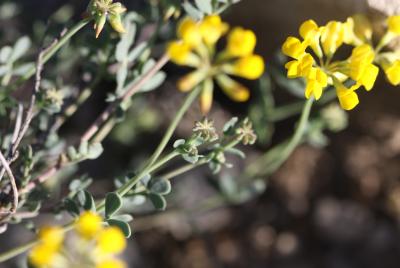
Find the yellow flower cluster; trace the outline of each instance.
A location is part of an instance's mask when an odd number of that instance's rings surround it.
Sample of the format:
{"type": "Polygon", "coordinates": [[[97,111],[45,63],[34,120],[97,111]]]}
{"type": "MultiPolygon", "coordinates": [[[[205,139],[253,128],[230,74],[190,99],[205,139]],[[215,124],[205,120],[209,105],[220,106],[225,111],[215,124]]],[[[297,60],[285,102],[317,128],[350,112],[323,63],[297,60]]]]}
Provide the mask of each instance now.
{"type": "Polygon", "coordinates": [[[197,86],[202,86],[202,91],[200,97],[200,103],[201,111],[205,114],[209,112],[212,104],[214,83],[214,79],[228,97],[235,101],[242,102],[247,101],[250,95],[249,89],[233,79],[228,75],[232,75],[251,80],[259,78],[264,72],[264,62],[261,56],[253,54],[256,44],[256,36],[252,31],[237,27],[232,29],[228,35],[227,40],[227,47],[222,51],[216,54],[216,45],[219,39],[229,31],[229,26],[220,19],[219,15],[208,15],[202,20],[197,22],[190,18],[183,19],[179,25],[177,31],[178,40],[172,42],[168,45],[167,52],[172,61],[177,64],[191,67],[196,69],[179,80],[178,87],[183,93],[191,90],[197,86]]]}
{"type": "Polygon", "coordinates": [[[81,214],[74,227],[74,229],[78,237],[70,243],[71,250],[65,245],[63,228],[57,227],[45,227],[39,233],[39,243],[30,251],[29,258],[31,264],[38,268],[67,267],[75,267],[83,263],[88,265],[84,267],[107,268],[122,268],[126,267],[125,263],[120,260],[115,258],[115,255],[119,254],[126,248],[126,240],[122,232],[119,228],[111,226],[107,228],[103,226],[102,218],[94,212],[87,211],[81,214]],[[74,258],[69,257],[73,254],[74,258]]]}
{"type": "Polygon", "coordinates": [[[322,95],[324,90],[330,85],[334,85],[340,103],[343,109],[351,111],[359,102],[356,90],[363,86],[368,91],[372,89],[379,73],[378,64],[383,68],[390,83],[394,85],[400,84],[400,59],[392,52],[380,52],[394,37],[400,35],[400,16],[392,16],[387,20],[388,31],[377,46],[373,47],[372,36],[373,32],[371,24],[365,16],[357,15],[348,18],[346,22],[332,21],[323,26],[318,26],[316,22],[312,20],[305,21],[300,27],[299,32],[301,39],[291,36],[287,38],[282,47],[282,52],[293,59],[285,65],[288,78],[302,77],[306,80],[305,98],[314,97],[317,101],[322,95]],[[354,46],[350,57],[343,60],[335,60],[335,54],[342,45],[354,46]]]}

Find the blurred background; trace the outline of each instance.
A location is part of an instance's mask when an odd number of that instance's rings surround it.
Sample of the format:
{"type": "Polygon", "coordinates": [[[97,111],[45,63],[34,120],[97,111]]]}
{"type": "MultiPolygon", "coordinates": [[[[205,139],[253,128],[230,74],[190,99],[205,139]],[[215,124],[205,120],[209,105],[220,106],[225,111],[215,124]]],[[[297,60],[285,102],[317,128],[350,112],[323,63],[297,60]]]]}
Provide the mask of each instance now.
{"type": "MultiPolygon", "coordinates": [[[[174,179],[172,192],[168,198],[168,210],[157,214],[145,207],[135,212],[132,226],[134,233],[124,257],[129,261],[131,267],[172,267],[176,268],[239,267],[300,268],[396,268],[400,266],[400,130],[399,89],[391,87],[381,77],[373,92],[360,94],[361,104],[349,114],[349,127],[340,133],[328,134],[326,146],[301,145],[273,177],[263,178],[266,190],[242,202],[226,205],[213,198],[216,192],[214,184],[223,178],[237,174],[250,161],[274,144],[289,136],[298,117],[291,117],[275,125],[275,131],[270,142],[260,136],[261,141],[257,146],[246,149],[247,162],[236,158],[230,160],[235,163],[234,169],[224,169],[218,177],[212,176],[208,168],[199,169],[174,179]]],[[[400,1],[355,0],[243,0],[224,13],[224,19],[232,25],[240,25],[254,30],[258,37],[257,52],[266,58],[267,70],[280,68],[277,53],[288,35],[297,35],[298,26],[306,19],[313,19],[322,25],[332,19],[343,20],[355,13],[366,13],[378,20],[385,14],[393,14],[400,10],[400,1]]],[[[143,149],[143,144],[156,144],[183,96],[174,88],[174,83],[182,71],[171,63],[165,70],[170,78],[159,90],[136,98],[131,117],[127,116],[127,122],[116,128],[104,144],[106,153],[99,159],[81,165],[79,173],[88,175],[96,181],[91,189],[96,197],[112,186],[111,179],[129,169],[133,170],[149,153],[150,145],[143,149]]],[[[35,25],[66,5],[76,18],[85,9],[86,1],[43,0],[39,1],[19,0],[14,2],[19,8],[11,19],[0,18],[3,45],[21,35],[34,36],[35,25]],[[2,27],[13,28],[6,31],[2,27]]],[[[103,82],[93,97],[62,129],[61,135],[73,140],[89,125],[105,106],[104,102],[110,82],[103,82]]],[[[256,93],[248,104],[232,103],[217,92],[211,118],[220,126],[232,116],[245,116],[259,100],[256,93]]],[[[4,249],[28,241],[32,234],[21,227],[11,227],[7,233],[0,235],[0,248],[4,249]]],[[[177,131],[177,138],[190,134],[193,121],[199,119],[197,105],[188,115],[177,131]]],[[[284,104],[296,99],[272,78],[276,104],[284,104]]],[[[121,1],[131,10],[148,12],[151,1],[121,1]]],[[[49,214],[36,221],[39,225],[54,218],[49,214]]],[[[0,267],[17,267],[15,260],[0,267]]],[[[256,83],[249,85],[257,89],[256,83]]]]}

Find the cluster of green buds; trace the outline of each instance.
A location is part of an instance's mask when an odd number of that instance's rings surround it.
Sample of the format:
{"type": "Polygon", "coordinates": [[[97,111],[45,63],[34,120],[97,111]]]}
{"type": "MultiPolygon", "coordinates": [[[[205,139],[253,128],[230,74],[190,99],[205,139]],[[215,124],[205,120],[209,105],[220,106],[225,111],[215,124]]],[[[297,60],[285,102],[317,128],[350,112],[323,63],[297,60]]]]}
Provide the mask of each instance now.
{"type": "Polygon", "coordinates": [[[96,32],[96,38],[98,38],[105,25],[106,21],[108,20],[113,29],[119,33],[125,33],[125,29],[122,22],[121,15],[126,12],[126,8],[120,3],[113,3],[113,0],[91,0],[87,9],[87,11],[91,17],[94,21],[94,28],[96,32]]]}

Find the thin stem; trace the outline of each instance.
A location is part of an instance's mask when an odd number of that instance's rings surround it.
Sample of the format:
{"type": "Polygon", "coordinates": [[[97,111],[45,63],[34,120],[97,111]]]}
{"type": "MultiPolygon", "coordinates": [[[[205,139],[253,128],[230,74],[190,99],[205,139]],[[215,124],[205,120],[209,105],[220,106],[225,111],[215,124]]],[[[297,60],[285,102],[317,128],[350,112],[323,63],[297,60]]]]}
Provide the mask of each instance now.
{"type": "Polygon", "coordinates": [[[99,129],[109,118],[117,109],[120,104],[124,101],[130,98],[141,89],[146,82],[150,79],[169,61],[169,57],[165,54],[159,59],[157,63],[134,84],[129,88],[123,96],[108,106],[103,112],[87,130],[82,136],[81,142],[85,141],[89,141],[96,133],[99,129]]]}
{"type": "Polygon", "coordinates": [[[154,163],[162,153],[168,143],[179,123],[186,112],[189,108],[190,106],[197,97],[199,94],[202,88],[200,87],[196,87],[186,98],[184,102],[176,114],[174,118],[163,137],[160,143],[151,157],[146,166],[150,166],[154,164],[154,163]]]}
{"type": "Polygon", "coordinates": [[[305,133],[313,102],[313,98],[309,98],[304,104],[301,116],[294,134],[289,141],[279,145],[274,148],[266,153],[260,159],[249,166],[242,175],[246,178],[250,178],[256,175],[260,172],[264,175],[269,175],[276,171],[288,158],[292,154],[295,149],[302,141],[305,133]]]}
{"type": "MultiPolygon", "coordinates": [[[[87,24],[89,23],[91,19],[84,19],[80,21],[64,34],[54,46],[50,47],[43,56],[43,64],[47,63],[55,54],[58,50],[66,44],[71,38],[73,36],[87,24]]],[[[27,80],[34,75],[36,70],[36,66],[33,66],[22,76],[15,82],[13,88],[20,86],[23,82],[27,80]]]]}
{"type": "Polygon", "coordinates": [[[8,175],[12,187],[13,195],[13,203],[10,212],[13,213],[17,210],[18,206],[18,198],[19,200],[18,189],[16,183],[16,181],[12,171],[7,161],[2,152],[0,152],[0,161],[3,167],[6,171],[8,175]]]}

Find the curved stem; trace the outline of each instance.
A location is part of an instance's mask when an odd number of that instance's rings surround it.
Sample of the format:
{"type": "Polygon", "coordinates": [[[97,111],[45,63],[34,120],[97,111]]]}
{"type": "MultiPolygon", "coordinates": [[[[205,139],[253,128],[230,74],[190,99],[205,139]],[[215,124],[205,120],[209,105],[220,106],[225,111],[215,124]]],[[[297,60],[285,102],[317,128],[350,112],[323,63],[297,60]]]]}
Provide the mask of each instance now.
{"type": "Polygon", "coordinates": [[[174,118],[163,137],[160,143],[153,154],[149,160],[147,165],[145,166],[150,166],[154,164],[154,163],[159,157],[168,143],[179,123],[186,112],[189,108],[190,106],[197,97],[199,94],[202,88],[199,86],[192,90],[192,91],[186,98],[183,104],[176,114],[174,118]]]}
{"type": "Polygon", "coordinates": [[[301,116],[294,134],[290,140],[278,145],[274,148],[270,150],[266,153],[257,161],[256,161],[247,168],[243,174],[243,177],[250,178],[257,175],[262,172],[263,175],[269,175],[276,171],[289,157],[300,143],[302,142],[305,133],[313,102],[313,98],[309,98],[304,104],[301,116]]]}

